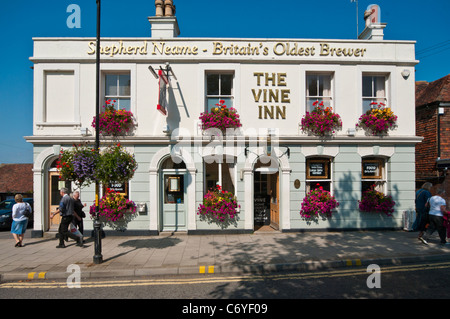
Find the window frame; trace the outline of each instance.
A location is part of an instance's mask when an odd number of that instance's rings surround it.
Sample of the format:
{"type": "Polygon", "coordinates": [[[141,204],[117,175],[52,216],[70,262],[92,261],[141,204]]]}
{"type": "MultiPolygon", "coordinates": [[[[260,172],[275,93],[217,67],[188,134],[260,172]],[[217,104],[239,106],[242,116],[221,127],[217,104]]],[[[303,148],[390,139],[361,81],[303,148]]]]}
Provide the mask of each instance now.
{"type": "Polygon", "coordinates": [[[305,108],[307,112],[311,112],[314,108],[308,104],[310,100],[321,101],[325,102],[329,100],[329,105],[324,106],[334,108],[334,79],[335,77],[334,72],[321,72],[307,71],[305,75],[305,108]],[[324,96],[326,95],[320,95],[320,81],[321,77],[329,77],[329,82],[330,80],[329,87],[330,95],[324,96]],[[316,77],[317,95],[310,95],[309,82],[308,77],[316,77]]]}
{"type": "Polygon", "coordinates": [[[332,196],[334,194],[333,185],[333,178],[334,158],[325,156],[313,156],[311,157],[307,157],[305,163],[305,176],[306,174],[305,183],[306,187],[304,188],[307,194],[310,190],[316,187],[310,187],[314,183],[318,183],[320,184],[329,183],[329,191],[332,196]],[[324,167],[326,174],[325,176],[315,176],[310,174],[310,170],[309,165],[311,163],[324,163],[324,167]]]}
{"type": "Polygon", "coordinates": [[[217,165],[217,171],[218,175],[216,184],[213,186],[220,185],[225,191],[223,183],[223,171],[224,167],[223,164],[225,163],[228,165],[234,165],[233,170],[231,178],[233,183],[234,188],[232,192],[236,197],[237,191],[238,178],[237,173],[237,158],[233,156],[233,161],[230,162],[230,157],[225,155],[220,159],[218,159],[217,156],[208,156],[207,155],[208,159],[204,158],[203,162],[204,196],[210,189],[207,182],[207,165],[217,165]]]}
{"type": "Polygon", "coordinates": [[[102,75],[102,80],[103,86],[102,91],[103,97],[103,103],[109,100],[115,100],[119,102],[114,104],[115,110],[124,109],[130,112],[132,109],[132,96],[133,92],[132,87],[132,75],[130,70],[119,70],[115,71],[111,70],[106,72],[104,71],[102,75]],[[129,75],[129,95],[121,95],[119,87],[120,87],[120,75],[129,75]],[[117,80],[115,88],[117,89],[116,95],[107,95],[107,76],[117,76],[117,80]],[[120,108],[120,99],[129,99],[129,107],[124,108],[120,108]]]}
{"type": "Polygon", "coordinates": [[[236,73],[234,70],[230,69],[231,70],[215,70],[217,71],[209,70],[205,71],[204,79],[205,93],[204,97],[205,101],[205,105],[204,109],[208,112],[212,110],[207,106],[210,99],[222,100],[222,99],[226,100],[227,99],[231,100],[231,105],[227,105],[227,107],[234,107],[236,95],[235,89],[236,73]],[[208,75],[219,75],[219,81],[218,86],[219,90],[218,94],[208,94],[208,75]],[[231,95],[226,94],[222,94],[221,89],[222,91],[222,75],[232,75],[231,82],[231,95]]]}
{"type": "Polygon", "coordinates": [[[362,110],[364,114],[370,109],[374,107],[372,105],[368,108],[364,107],[365,101],[369,101],[369,105],[374,102],[379,104],[380,100],[386,105],[388,105],[388,98],[389,74],[381,73],[377,73],[363,72],[361,78],[361,94],[362,110]],[[377,82],[376,78],[383,78],[384,90],[383,88],[384,96],[382,97],[377,97],[376,85],[377,82]],[[371,78],[371,96],[364,95],[364,79],[369,77],[371,78]]]}
{"type": "Polygon", "coordinates": [[[376,190],[386,194],[388,181],[387,178],[387,167],[388,159],[384,157],[378,156],[367,156],[362,158],[361,159],[361,190],[364,191],[363,183],[371,183],[376,185],[376,190]],[[380,171],[379,175],[371,176],[364,176],[364,163],[378,163],[380,171]]]}

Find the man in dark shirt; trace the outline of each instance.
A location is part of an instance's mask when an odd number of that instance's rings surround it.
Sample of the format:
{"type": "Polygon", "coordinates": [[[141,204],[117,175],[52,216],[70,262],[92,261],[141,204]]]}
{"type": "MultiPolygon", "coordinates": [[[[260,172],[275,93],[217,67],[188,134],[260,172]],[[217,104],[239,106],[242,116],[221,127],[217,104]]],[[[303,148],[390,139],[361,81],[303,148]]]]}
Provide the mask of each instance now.
{"type": "Polygon", "coordinates": [[[59,191],[62,198],[56,212],[51,214],[51,219],[59,212],[61,219],[58,231],[59,237],[59,245],[55,248],[65,248],[64,239],[65,237],[69,237],[77,241],[77,245],[82,246],[82,240],[77,236],[71,233],[69,229],[69,226],[72,221],[73,217],[74,209],[74,203],[73,199],[69,196],[69,192],[67,188],[63,188],[59,191]]]}
{"type": "Polygon", "coordinates": [[[85,204],[83,205],[80,199],[80,195],[79,191],[75,191],[73,194],[74,210],[74,214],[72,223],[77,227],[82,234],[84,234],[83,218],[87,216],[85,214],[83,211],[83,207],[87,205],[85,204]]]}

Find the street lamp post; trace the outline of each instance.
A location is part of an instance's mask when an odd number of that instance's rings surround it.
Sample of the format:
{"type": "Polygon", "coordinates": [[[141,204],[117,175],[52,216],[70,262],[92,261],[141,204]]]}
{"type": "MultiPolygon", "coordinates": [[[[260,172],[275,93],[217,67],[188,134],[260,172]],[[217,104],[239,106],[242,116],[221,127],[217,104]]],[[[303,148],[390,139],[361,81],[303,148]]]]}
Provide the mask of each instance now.
{"type": "MultiPolygon", "coordinates": [[[[100,91],[100,48],[100,18],[101,0],[96,0],[97,6],[97,33],[96,46],[97,44],[96,53],[96,118],[96,132],[95,149],[97,153],[99,153],[100,143],[99,135],[100,133],[99,126],[100,91]]],[[[94,264],[99,264],[103,262],[101,241],[101,237],[100,233],[101,229],[101,223],[99,219],[99,183],[100,182],[96,181],[95,188],[95,207],[94,230],[94,241],[95,253],[93,259],[94,264]]]]}

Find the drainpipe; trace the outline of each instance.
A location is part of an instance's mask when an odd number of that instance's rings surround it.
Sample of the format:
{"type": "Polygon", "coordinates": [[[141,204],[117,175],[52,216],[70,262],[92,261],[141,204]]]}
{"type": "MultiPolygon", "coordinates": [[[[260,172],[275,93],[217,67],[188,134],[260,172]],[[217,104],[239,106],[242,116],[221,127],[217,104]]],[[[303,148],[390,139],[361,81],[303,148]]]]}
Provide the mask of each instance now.
{"type": "Polygon", "coordinates": [[[440,108],[438,104],[437,111],[437,159],[439,160],[441,156],[440,137],[440,108]]]}

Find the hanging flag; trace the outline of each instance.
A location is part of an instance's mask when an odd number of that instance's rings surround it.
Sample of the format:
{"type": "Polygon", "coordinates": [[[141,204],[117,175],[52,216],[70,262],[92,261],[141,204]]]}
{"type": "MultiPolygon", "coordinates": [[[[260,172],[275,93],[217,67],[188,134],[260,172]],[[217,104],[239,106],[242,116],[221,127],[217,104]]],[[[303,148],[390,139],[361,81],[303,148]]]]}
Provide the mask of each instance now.
{"type": "Polygon", "coordinates": [[[167,115],[167,99],[166,94],[168,82],[168,80],[166,76],[163,71],[164,70],[159,70],[158,74],[159,76],[159,97],[157,106],[157,110],[161,112],[163,115],[167,115]]]}

